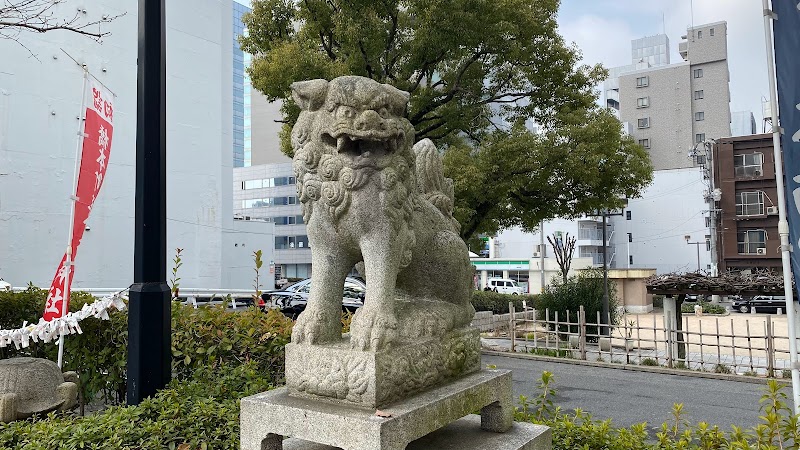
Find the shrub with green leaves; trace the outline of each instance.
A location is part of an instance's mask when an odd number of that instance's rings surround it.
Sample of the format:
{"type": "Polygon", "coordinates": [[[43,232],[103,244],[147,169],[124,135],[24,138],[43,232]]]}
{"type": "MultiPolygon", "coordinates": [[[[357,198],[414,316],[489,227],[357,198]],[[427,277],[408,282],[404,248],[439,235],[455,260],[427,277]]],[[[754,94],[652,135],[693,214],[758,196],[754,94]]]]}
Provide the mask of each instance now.
{"type": "Polygon", "coordinates": [[[171,449],[184,448],[194,450],[205,449],[239,450],[239,398],[272,389],[271,377],[261,371],[255,361],[233,366],[226,365],[197,369],[188,380],[176,380],[154,397],[146,400],[137,406],[110,408],[102,412],[84,417],[72,417],[66,414],[49,414],[46,418],[32,419],[0,425],[0,448],[32,450],[70,449],[104,449],[108,450],[137,449],[171,449]]]}
{"type": "MultiPolygon", "coordinates": [[[[706,302],[700,302],[699,304],[702,308],[702,314],[725,314],[727,311],[725,307],[721,305],[713,304],[706,302]]],[[[699,303],[682,303],[681,308],[681,313],[695,313],[695,305],[699,303]]]]}
{"type": "MultiPolygon", "coordinates": [[[[587,323],[597,323],[598,313],[602,311],[603,295],[603,275],[601,270],[586,270],[577,275],[569,278],[566,283],[561,283],[560,279],[554,278],[554,282],[546,288],[545,292],[539,295],[537,301],[537,319],[545,319],[545,315],[549,310],[550,320],[554,320],[556,311],[560,322],[565,322],[569,311],[569,322],[578,323],[579,308],[583,305],[587,323]]],[[[618,305],[614,283],[609,282],[608,286],[611,324],[619,323],[618,305]]],[[[597,327],[587,325],[587,335],[598,335],[597,327]]],[[[566,331],[566,326],[562,326],[562,331],[566,331]]]]}
{"type": "Polygon", "coordinates": [[[683,404],[674,404],[672,412],[672,419],[662,424],[654,439],[648,432],[648,424],[642,423],[626,428],[615,428],[611,420],[594,420],[590,414],[578,409],[571,413],[565,413],[556,404],[557,392],[554,374],[544,371],[539,386],[539,393],[535,398],[519,397],[520,406],[515,409],[515,420],[532,422],[549,426],[552,431],[552,450],[707,450],[720,449],[743,450],[756,449],[763,450],[800,449],[800,415],[795,415],[788,403],[788,397],[781,385],[774,380],[769,380],[761,399],[761,423],[749,431],[734,426],[728,434],[702,421],[692,426],[687,420],[683,404]]]}
{"type": "MultiPolygon", "coordinates": [[[[190,377],[195,370],[224,365],[238,365],[253,361],[262,373],[277,382],[283,378],[284,345],[290,341],[292,322],[276,310],[265,313],[253,307],[244,311],[230,312],[221,307],[195,308],[172,302],[172,337],[173,369],[179,378],[190,377]]],[[[81,393],[87,402],[100,395],[108,402],[123,402],[126,394],[127,348],[127,311],[109,311],[109,320],[87,318],[80,323],[83,333],[65,337],[64,369],[79,372],[81,393]]],[[[25,292],[0,292],[0,323],[9,328],[17,328],[25,321],[37,323],[44,307],[47,291],[30,286],[25,292]]],[[[32,356],[56,360],[57,344],[32,343],[30,347],[18,350],[13,347],[0,348],[0,359],[18,356],[32,356]]],[[[95,302],[96,298],[86,293],[72,292],[69,311],[78,311],[85,304],[95,302]]]]}
{"type": "Polygon", "coordinates": [[[505,314],[509,313],[509,302],[513,303],[516,311],[518,312],[523,310],[523,299],[529,308],[533,308],[537,299],[537,295],[516,295],[499,293],[491,291],[474,290],[472,294],[471,302],[476,311],[491,311],[495,314],[505,314]]]}

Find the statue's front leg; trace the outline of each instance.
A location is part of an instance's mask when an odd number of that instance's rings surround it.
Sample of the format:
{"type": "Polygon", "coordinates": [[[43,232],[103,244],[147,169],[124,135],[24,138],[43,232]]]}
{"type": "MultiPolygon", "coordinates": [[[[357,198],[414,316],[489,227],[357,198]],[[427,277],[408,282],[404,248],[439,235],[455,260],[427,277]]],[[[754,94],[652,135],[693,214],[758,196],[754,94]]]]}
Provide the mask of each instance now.
{"type": "Polygon", "coordinates": [[[377,242],[362,243],[367,285],[367,290],[364,306],[357,311],[351,324],[351,345],[354,349],[376,351],[386,347],[397,338],[396,296],[395,291],[398,271],[400,266],[398,247],[396,240],[385,240],[377,242]]]}
{"type": "Polygon", "coordinates": [[[322,249],[315,248],[312,257],[313,270],[310,295],[305,309],[298,318],[293,328],[292,335],[292,343],[300,343],[317,344],[331,342],[341,339],[341,322],[343,289],[346,276],[353,264],[346,256],[322,249]]]}

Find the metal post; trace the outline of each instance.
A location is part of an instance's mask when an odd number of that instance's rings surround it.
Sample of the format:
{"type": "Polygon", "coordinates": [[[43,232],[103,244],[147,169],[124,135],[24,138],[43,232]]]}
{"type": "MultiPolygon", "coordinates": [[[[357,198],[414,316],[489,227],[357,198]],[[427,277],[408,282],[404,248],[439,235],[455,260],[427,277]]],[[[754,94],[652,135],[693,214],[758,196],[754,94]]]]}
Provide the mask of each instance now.
{"type": "Polygon", "coordinates": [[[166,282],[166,61],[165,34],[165,0],[139,0],[136,154],[134,282],[129,291],[127,404],[134,406],[168,384],[171,375],[170,309],[170,290],[166,282]]]}
{"type": "Polygon", "coordinates": [[[608,326],[601,326],[604,325],[608,325],[608,320],[610,307],[609,304],[608,281],[607,252],[607,233],[606,229],[607,211],[602,211],[602,237],[603,259],[603,298],[601,316],[601,325],[599,334],[607,336],[610,336],[610,330],[608,326]]]}
{"type": "Polygon", "coordinates": [[[509,331],[511,346],[511,353],[515,352],[515,310],[513,302],[509,302],[509,331]]]}
{"type": "Polygon", "coordinates": [[[789,341],[789,347],[794,408],[795,414],[800,414],[800,373],[797,360],[797,331],[796,312],[792,286],[792,272],[790,262],[789,228],[786,213],[786,205],[783,166],[780,142],[780,125],[777,98],[776,77],[774,63],[772,25],[770,21],[771,11],[768,0],[762,0],[764,15],[764,27],[766,51],[768,60],[768,78],[770,86],[770,92],[771,114],[773,122],[773,148],[775,164],[775,173],[779,211],[779,220],[778,229],[780,237],[785,300],[786,304],[789,341]]]}
{"type": "Polygon", "coordinates": [[[545,246],[544,225],[544,221],[541,221],[540,224],[540,254],[541,284],[540,293],[544,293],[546,280],[545,271],[545,246]]]}

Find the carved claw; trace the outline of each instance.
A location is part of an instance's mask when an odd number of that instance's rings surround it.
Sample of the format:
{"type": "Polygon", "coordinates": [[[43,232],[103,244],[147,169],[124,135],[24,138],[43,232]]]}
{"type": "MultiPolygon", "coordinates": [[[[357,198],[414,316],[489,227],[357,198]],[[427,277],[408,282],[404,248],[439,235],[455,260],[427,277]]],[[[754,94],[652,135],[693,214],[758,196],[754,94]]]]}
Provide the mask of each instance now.
{"type": "Polygon", "coordinates": [[[353,318],[351,326],[351,347],[356,350],[366,350],[377,351],[386,347],[397,338],[397,322],[393,314],[377,308],[364,307],[359,310],[353,318]]]}
{"type": "Polygon", "coordinates": [[[329,314],[323,311],[307,308],[301,313],[293,327],[292,334],[292,343],[318,344],[332,342],[341,338],[341,327],[339,315],[329,314]]]}

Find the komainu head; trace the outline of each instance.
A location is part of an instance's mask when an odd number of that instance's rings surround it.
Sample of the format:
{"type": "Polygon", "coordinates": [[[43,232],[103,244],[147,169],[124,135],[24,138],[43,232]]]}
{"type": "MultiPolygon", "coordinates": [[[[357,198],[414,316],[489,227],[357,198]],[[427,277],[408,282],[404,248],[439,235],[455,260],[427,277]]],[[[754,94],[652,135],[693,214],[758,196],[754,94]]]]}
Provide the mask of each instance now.
{"type": "Polygon", "coordinates": [[[307,171],[315,171],[323,155],[336,155],[337,165],[354,169],[366,168],[380,170],[389,166],[398,156],[405,160],[406,166],[413,167],[414,156],[411,150],[414,140],[414,128],[405,117],[409,94],[386,84],[379,83],[371,79],[354,76],[343,76],[330,81],[317,79],[292,84],[293,98],[302,111],[292,132],[291,140],[295,155],[295,168],[299,181],[307,171]]]}

